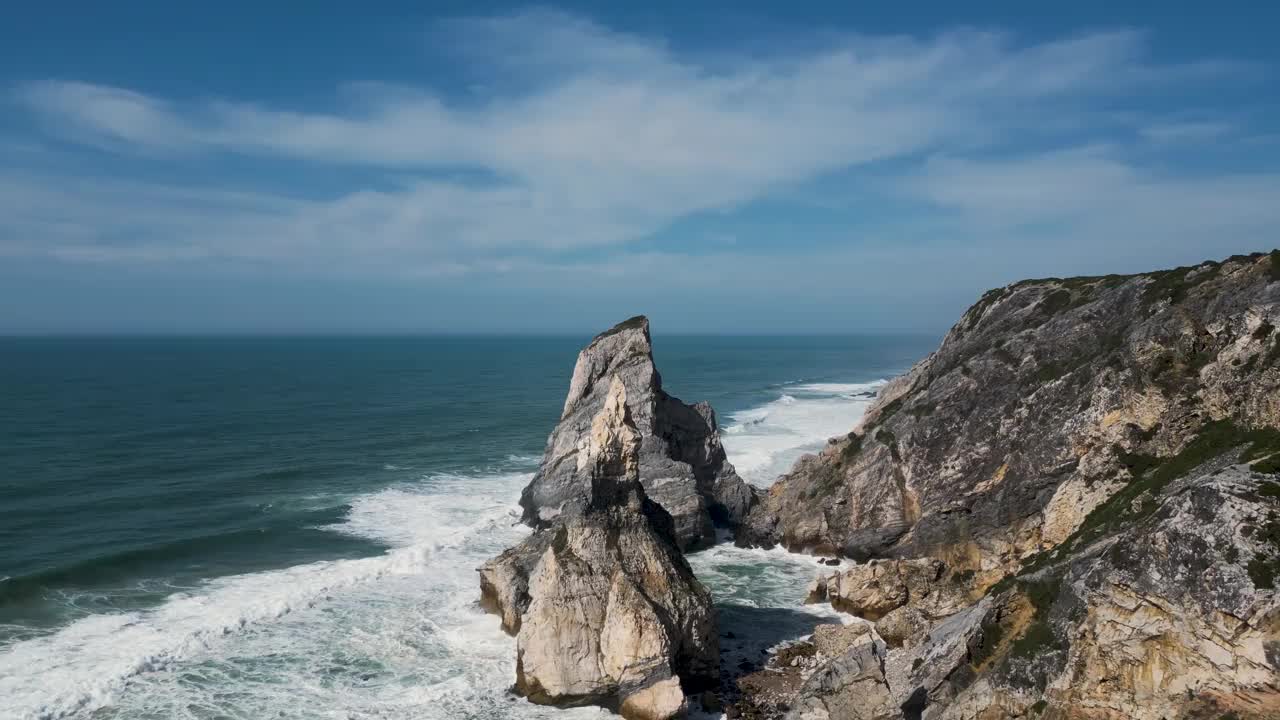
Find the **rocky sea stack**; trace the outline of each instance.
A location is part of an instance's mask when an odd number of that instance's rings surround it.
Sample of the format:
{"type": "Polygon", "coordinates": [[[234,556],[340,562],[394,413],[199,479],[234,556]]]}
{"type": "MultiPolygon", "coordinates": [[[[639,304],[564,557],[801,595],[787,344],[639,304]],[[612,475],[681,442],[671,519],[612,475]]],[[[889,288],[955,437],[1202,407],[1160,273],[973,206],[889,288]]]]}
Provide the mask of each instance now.
{"type": "Polygon", "coordinates": [[[663,393],[652,360],[646,319],[636,317],[598,337],[580,354],[563,417],[550,439],[544,464],[521,498],[535,533],[481,568],[482,605],[501,616],[504,629],[517,636],[516,691],[535,703],[561,705],[598,704],[639,720],[661,720],[685,714],[687,694],[719,687],[719,646],[711,595],[693,574],[680,548],[711,542],[712,512],[730,522],[741,519],[755,497],[724,459],[709,406],[691,408],[663,393]],[[650,497],[650,488],[665,504],[650,497]]]}
{"type": "Polygon", "coordinates": [[[535,527],[546,527],[557,518],[582,511],[589,490],[591,468],[582,451],[593,422],[609,395],[612,379],[617,379],[626,390],[627,408],[641,439],[638,453],[639,477],[649,497],[662,506],[674,518],[676,538],[682,549],[702,547],[713,543],[715,523],[733,527],[740,523],[755,502],[755,491],[736,474],[721,445],[714,411],[706,402],[690,406],[665,393],[653,360],[648,319],[637,315],[596,336],[577,358],[560,421],[550,436],[541,465],[520,498],[525,521],[535,527]]]}
{"type": "Polygon", "coordinates": [[[815,582],[809,597],[874,621],[876,642],[856,643],[846,652],[818,656],[800,691],[782,705],[745,698],[741,711],[748,715],[816,720],[843,718],[1089,719],[1280,718],[1280,480],[1280,253],[1272,252],[1148,274],[1025,281],[989,292],[959,320],[937,351],[885,388],[857,428],[805,459],[771,489],[740,531],[739,541],[855,558],[864,563],[815,582]]]}

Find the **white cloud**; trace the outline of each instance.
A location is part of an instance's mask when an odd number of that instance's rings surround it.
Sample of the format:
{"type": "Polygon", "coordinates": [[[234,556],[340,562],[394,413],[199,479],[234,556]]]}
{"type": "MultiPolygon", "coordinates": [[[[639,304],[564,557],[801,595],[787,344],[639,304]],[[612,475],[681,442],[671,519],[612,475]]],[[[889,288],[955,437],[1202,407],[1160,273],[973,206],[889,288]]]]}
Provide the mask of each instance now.
{"type": "Polygon", "coordinates": [[[1242,174],[1218,173],[1205,177],[1187,176],[1144,169],[1124,161],[1120,152],[1112,146],[1093,146],[1057,152],[1032,153],[982,160],[936,157],[927,162],[905,187],[938,206],[954,210],[991,224],[1011,227],[1033,223],[1062,222],[1114,236],[1125,230],[1180,235],[1203,231],[1268,231],[1280,221],[1280,173],[1242,174]]]}
{"type": "MultiPolygon", "coordinates": [[[[1140,32],[1091,33],[1028,46],[1000,33],[957,31],[930,38],[825,36],[803,52],[737,56],[685,54],[656,39],[617,32],[576,17],[540,10],[501,18],[459,20],[441,25],[431,38],[477,88],[471,92],[362,84],[337,93],[331,111],[317,112],[236,100],[167,98],[84,82],[44,81],[17,88],[13,97],[49,135],[117,153],[141,153],[153,160],[239,155],[297,166],[353,168],[352,178],[386,174],[377,188],[355,181],[335,196],[263,194],[241,177],[225,176],[222,190],[74,178],[12,170],[0,179],[0,243],[8,252],[124,262],[219,259],[436,277],[582,267],[574,252],[612,252],[627,262],[591,266],[637,268],[641,256],[624,248],[697,213],[725,212],[833,174],[886,162],[903,163],[909,196],[989,224],[1056,221],[1129,228],[1144,220],[1167,223],[1181,213],[1268,221],[1275,177],[1203,177],[1187,180],[1153,176],[1105,145],[990,161],[985,155],[1038,140],[1066,118],[1089,119],[1099,99],[1120,103],[1151,88],[1181,87],[1238,73],[1240,66],[1214,61],[1169,66],[1149,61],[1140,32]]],[[[1179,132],[1140,117],[1134,120],[1155,138],[1179,132]]]]}
{"type": "Polygon", "coordinates": [[[162,101],[131,90],[96,85],[82,82],[42,81],[20,87],[15,95],[20,102],[41,113],[50,122],[50,129],[71,133],[75,138],[86,142],[172,149],[189,146],[197,140],[192,128],[162,101]]]}

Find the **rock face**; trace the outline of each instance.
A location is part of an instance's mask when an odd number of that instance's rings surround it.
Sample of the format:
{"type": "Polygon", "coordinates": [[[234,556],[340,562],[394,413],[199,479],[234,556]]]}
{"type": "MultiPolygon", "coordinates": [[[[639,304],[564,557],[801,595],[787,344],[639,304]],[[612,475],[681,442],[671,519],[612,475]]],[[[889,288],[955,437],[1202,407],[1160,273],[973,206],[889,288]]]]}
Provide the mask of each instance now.
{"type": "Polygon", "coordinates": [[[1137,475],[1137,458],[1176,456],[1213,421],[1227,421],[1242,431],[1280,426],[1280,299],[1280,266],[1267,254],[1149,274],[1027,281],[989,292],[960,319],[934,353],[885,388],[853,433],[833,441],[820,455],[804,457],[762,500],[738,536],[744,542],[811,550],[857,558],[934,556],[986,586],[1015,569],[1023,558],[1064,541],[1105,500],[1137,475]]]}
{"type": "Polygon", "coordinates": [[[768,662],[765,668],[738,679],[741,694],[730,708],[728,716],[749,719],[784,717],[811,720],[897,720],[902,714],[890,711],[890,698],[884,674],[885,645],[868,623],[856,621],[847,625],[819,625],[809,640],[793,643],[779,650],[768,662]]]}
{"type": "Polygon", "coordinates": [[[906,560],[874,560],[818,580],[811,593],[814,601],[827,600],[837,609],[874,622],[882,638],[893,648],[912,643],[935,621],[950,616],[969,604],[970,596],[963,587],[948,577],[945,564],[933,558],[915,558],[906,560]]]}
{"type": "MultiPolygon", "coordinates": [[[[1124,508],[1121,520],[1102,532],[1085,531],[1059,549],[1033,560],[1025,573],[998,584],[987,596],[941,620],[922,622],[916,643],[895,649],[887,644],[882,673],[888,696],[868,699],[858,713],[888,712],[886,717],[965,718],[1043,717],[1061,719],[1280,718],[1280,601],[1273,584],[1280,557],[1280,481],[1239,464],[1213,469],[1212,465],[1174,482],[1150,501],[1151,509],[1124,508]]],[[[825,680],[805,684],[790,705],[800,711],[787,718],[827,718],[818,711],[847,701],[843,686],[879,679],[863,661],[855,667],[832,661],[813,674],[825,680]]]]}
{"type": "Polygon", "coordinates": [[[482,603],[503,617],[504,628],[517,634],[517,690],[534,703],[564,705],[598,704],[618,710],[624,717],[651,720],[675,717],[685,712],[685,694],[718,684],[718,646],[711,597],[692,572],[675,543],[671,515],[647,497],[639,478],[642,436],[631,416],[625,381],[616,376],[607,381],[605,393],[574,460],[583,469],[587,482],[577,511],[562,516],[481,568],[482,603]]]}
{"type": "Polygon", "coordinates": [[[831,644],[831,631],[824,637],[815,632],[814,643],[820,657],[831,658],[811,674],[799,692],[798,701],[785,716],[790,720],[896,720],[902,716],[893,705],[884,665],[887,650],[883,641],[873,632],[857,625],[840,628],[836,652],[823,652],[824,645],[831,644]]]}
{"type": "Polygon", "coordinates": [[[545,527],[562,515],[579,513],[585,505],[590,485],[591,468],[585,448],[592,423],[606,399],[613,378],[625,387],[629,413],[640,437],[639,476],[649,497],[667,510],[674,520],[677,541],[684,550],[709,545],[714,541],[713,523],[738,526],[755,502],[755,491],[740,478],[724,455],[713,410],[706,402],[690,406],[665,393],[653,361],[648,319],[634,317],[597,336],[578,356],[561,418],[548,440],[542,464],[520,499],[525,522],[537,528],[545,527]]]}
{"type": "MultiPolygon", "coordinates": [[[[1201,710],[1247,717],[1280,717],[1280,596],[1275,592],[1274,572],[1280,561],[1280,483],[1241,464],[1177,480],[1155,497],[1137,499],[1138,507],[1121,508],[1111,536],[1086,530],[1061,548],[1062,563],[1055,563],[1052,555],[1038,563],[1045,566],[1014,581],[1012,592],[1027,595],[1034,611],[1031,627],[1011,647],[991,677],[993,701],[1008,706],[1043,692],[1046,702],[1067,717],[1183,718],[1201,710]]],[[[986,704],[987,698],[961,698],[971,705],[986,704]]]]}
{"type": "Polygon", "coordinates": [[[826,660],[789,702],[789,718],[888,717],[981,720],[1017,717],[1069,720],[1280,718],[1280,390],[1280,252],[1143,275],[1026,281],[986,294],[948,334],[939,350],[888,386],[857,429],[797,465],[750,515],[740,538],[860,558],[884,557],[815,582],[809,596],[872,619],[885,649],[879,675],[867,657],[826,660]]]}

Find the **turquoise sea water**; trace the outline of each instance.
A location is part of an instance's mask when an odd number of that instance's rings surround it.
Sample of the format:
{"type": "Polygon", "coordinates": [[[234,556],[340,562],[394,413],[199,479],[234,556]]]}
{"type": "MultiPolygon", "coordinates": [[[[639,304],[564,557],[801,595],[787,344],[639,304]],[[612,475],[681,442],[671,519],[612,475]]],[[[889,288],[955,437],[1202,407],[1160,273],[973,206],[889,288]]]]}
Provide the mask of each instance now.
{"type": "MultiPolygon", "coordinates": [[[[0,717],[189,718],[335,717],[348,718],[536,717],[548,712],[509,697],[513,645],[475,605],[475,566],[524,535],[514,504],[558,415],[577,351],[587,337],[427,337],[419,338],[0,338],[0,699],[0,717]]],[[[934,337],[699,337],[658,335],[654,353],[667,390],[687,401],[708,400],[718,409],[730,459],[750,481],[765,486],[805,451],[852,427],[879,381],[902,372],[934,346],[934,337]]],[[[815,568],[811,559],[720,546],[690,559],[723,608],[722,624],[773,625],[761,644],[808,620],[792,610],[815,568]]]]}

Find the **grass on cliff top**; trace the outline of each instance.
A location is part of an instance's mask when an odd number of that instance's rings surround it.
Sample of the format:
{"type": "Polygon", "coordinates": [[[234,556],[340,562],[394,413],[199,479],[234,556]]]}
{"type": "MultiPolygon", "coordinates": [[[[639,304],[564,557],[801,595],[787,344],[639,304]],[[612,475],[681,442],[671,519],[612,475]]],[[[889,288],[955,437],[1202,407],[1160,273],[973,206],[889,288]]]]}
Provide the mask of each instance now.
{"type": "MultiPolygon", "coordinates": [[[[1264,257],[1264,253],[1255,253],[1247,255],[1234,255],[1221,262],[1212,261],[1150,273],[1154,279],[1144,292],[1142,301],[1145,306],[1164,299],[1169,300],[1171,304],[1178,304],[1197,286],[1216,277],[1227,263],[1236,262],[1255,262],[1264,257]],[[1193,271],[1200,271],[1193,275],[1193,271]]],[[[1268,278],[1271,283],[1280,280],[1280,250],[1273,250],[1265,255],[1269,258],[1268,278]]]]}
{"type": "Polygon", "coordinates": [[[1019,288],[1042,284],[1055,283],[1069,290],[1078,290],[1092,288],[1100,284],[1105,288],[1116,287],[1140,274],[1109,274],[1098,276],[1075,276],[1062,278],[1058,277],[1052,277],[1022,280],[1009,286],[1013,288],[1019,288]]]}
{"type": "Polygon", "coordinates": [[[1088,295],[1073,297],[1071,293],[1060,294],[1064,291],[1079,291],[1115,288],[1134,278],[1145,276],[1153,277],[1154,282],[1144,291],[1143,304],[1148,305],[1162,298],[1168,298],[1175,304],[1186,297],[1188,290],[1216,275],[1225,264],[1235,262],[1255,262],[1265,256],[1270,260],[1269,281],[1280,281],[1280,250],[1273,250],[1268,253],[1257,253],[1231,256],[1222,261],[1206,261],[1195,265],[1135,274],[1112,274],[1096,276],[1051,277],[1028,279],[986,291],[966,313],[976,321],[993,305],[1013,294],[1016,290],[1030,286],[1054,283],[1061,287],[1041,300],[1041,309],[1051,315],[1063,309],[1080,305],[1090,299],[1088,295]],[[1199,268],[1206,268],[1201,274],[1189,280],[1186,275],[1199,268]]]}
{"type": "Polygon", "coordinates": [[[1042,298],[1039,304],[1039,311],[1046,315],[1052,316],[1072,306],[1073,302],[1073,295],[1069,290],[1063,289],[1058,289],[1049,293],[1042,298]]]}
{"type": "Polygon", "coordinates": [[[592,341],[593,343],[597,341],[625,331],[639,329],[643,328],[648,322],[647,317],[643,315],[638,315],[627,319],[608,329],[598,334],[592,341]]]}
{"type": "Polygon", "coordinates": [[[973,322],[980,320],[990,307],[1012,294],[1014,286],[1007,286],[986,291],[979,299],[965,314],[973,317],[973,322]]]}
{"type": "Polygon", "coordinates": [[[975,323],[983,317],[990,307],[1007,298],[1019,289],[1041,284],[1054,283],[1060,286],[1044,295],[1036,304],[1033,324],[1038,325],[1062,312],[1091,302],[1096,297],[1091,291],[1098,288],[1107,289],[1119,286],[1135,275],[1107,275],[1103,276],[1084,276],[1069,278],[1048,278],[1024,280],[1011,285],[986,291],[966,314],[975,323]]]}
{"type": "Polygon", "coordinates": [[[1176,304],[1185,299],[1194,288],[1217,275],[1221,266],[1216,263],[1207,263],[1202,265],[1181,267],[1153,273],[1153,280],[1145,289],[1142,296],[1142,304],[1150,305],[1165,299],[1171,304],[1176,304]]]}

